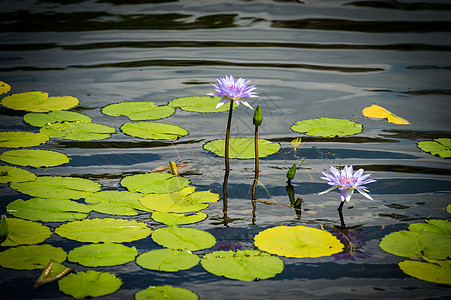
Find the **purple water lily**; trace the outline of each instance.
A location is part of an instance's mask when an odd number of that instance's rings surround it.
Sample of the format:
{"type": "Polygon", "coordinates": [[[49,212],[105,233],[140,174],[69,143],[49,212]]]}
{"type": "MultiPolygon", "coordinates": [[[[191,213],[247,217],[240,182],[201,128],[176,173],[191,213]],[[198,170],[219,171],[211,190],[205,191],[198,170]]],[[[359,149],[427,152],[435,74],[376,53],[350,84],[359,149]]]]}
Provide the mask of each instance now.
{"type": "Polygon", "coordinates": [[[235,81],[235,79],[232,75],[228,76],[226,75],[224,78],[220,77],[216,79],[218,85],[210,83],[215,89],[215,92],[210,93],[206,95],[213,96],[222,96],[222,98],[215,108],[217,108],[227,103],[232,100],[237,104],[241,103],[250,108],[253,109],[243,98],[254,98],[259,97],[256,92],[252,92],[257,88],[253,85],[249,86],[250,80],[246,81],[242,77],[235,81]]]}
{"type": "Polygon", "coordinates": [[[332,187],[318,194],[321,195],[327,193],[337,188],[340,189],[341,193],[340,197],[341,199],[341,204],[339,208],[340,209],[345,201],[348,203],[355,190],[356,190],[368,199],[373,200],[371,196],[367,193],[369,192],[364,185],[375,182],[377,181],[372,179],[366,179],[372,174],[367,174],[363,175],[364,169],[360,169],[354,173],[352,165],[346,166],[341,170],[341,172],[332,166],[330,168],[331,174],[324,172],[321,173],[325,176],[320,178],[328,181],[327,183],[332,186],[332,187]]]}

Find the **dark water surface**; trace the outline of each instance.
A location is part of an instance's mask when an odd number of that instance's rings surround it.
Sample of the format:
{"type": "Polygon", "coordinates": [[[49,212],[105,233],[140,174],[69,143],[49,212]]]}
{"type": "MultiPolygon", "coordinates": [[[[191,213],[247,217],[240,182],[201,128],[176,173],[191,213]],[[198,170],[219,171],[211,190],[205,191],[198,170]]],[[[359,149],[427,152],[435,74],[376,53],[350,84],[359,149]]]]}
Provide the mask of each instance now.
{"type": "MultiPolygon", "coordinates": [[[[57,150],[70,156],[70,163],[52,168],[26,168],[38,175],[80,176],[102,183],[102,189],[120,189],[119,180],[127,175],[147,172],[170,161],[180,160],[192,164],[188,177],[197,189],[222,194],[223,159],[203,149],[203,143],[224,136],[227,113],[205,114],[180,111],[162,121],[186,128],[190,134],[175,142],[149,141],[124,135],[118,128],[129,120],[124,117],[114,118],[102,114],[100,109],[108,104],[126,101],[150,101],[163,105],[178,97],[204,95],[212,91],[209,82],[227,74],[252,80],[262,98],[250,102],[254,107],[260,104],[265,117],[259,136],[281,144],[280,152],[261,160],[260,185],[257,189],[257,199],[290,205],[285,189],[285,173],[295,161],[299,167],[293,183],[296,195],[303,198],[301,219],[289,208],[259,203],[253,222],[250,190],[253,177],[253,160],[231,160],[232,169],[229,181],[228,222],[224,222],[222,202],[214,203],[205,211],[209,216],[207,220],[190,226],[212,232],[219,242],[240,242],[245,249],[252,249],[254,235],[264,229],[280,225],[339,226],[339,193],[316,195],[328,187],[320,178],[327,167],[351,164],[369,171],[377,182],[370,185],[373,202],[356,193],[343,212],[346,226],[358,226],[363,254],[350,260],[327,257],[312,259],[283,258],[285,270],[274,278],[253,282],[236,281],[209,274],[199,265],[189,270],[175,273],[156,272],[143,269],[133,262],[121,266],[95,268],[99,271],[113,272],[124,281],[120,291],[98,299],[132,299],[135,293],[152,285],[171,285],[191,289],[202,299],[443,299],[451,296],[450,286],[426,282],[405,275],[396,264],[404,259],[384,252],[377,245],[383,236],[429,218],[451,219],[445,208],[451,201],[451,161],[422,152],[416,145],[418,141],[451,136],[451,2],[447,1],[166,1],[73,0],[68,1],[4,0],[0,5],[0,80],[11,84],[13,93],[44,90],[52,96],[71,95],[81,101],[74,110],[87,114],[96,122],[116,127],[117,133],[107,140],[88,142],[53,140],[36,148],[57,150]],[[333,139],[305,137],[288,129],[295,121],[318,117],[346,118],[364,125],[363,132],[355,136],[333,139]],[[361,109],[375,103],[410,121],[411,125],[405,126],[363,118],[361,109]],[[302,136],[303,146],[295,152],[290,141],[302,136]]],[[[32,285],[41,272],[0,269],[0,292],[9,299],[71,299],[51,283],[33,290],[32,285]]],[[[251,110],[241,106],[234,113],[232,137],[252,137],[253,131],[251,110]]],[[[21,130],[38,132],[22,120],[23,113],[0,107],[1,131],[21,130]]],[[[1,213],[12,200],[30,198],[1,184],[1,213]]],[[[53,234],[47,243],[69,250],[80,245],[53,234]]],[[[139,254],[160,247],[148,238],[129,244],[137,247],[139,254]]],[[[146,214],[130,218],[147,222],[151,228],[161,227],[146,214]]],[[[80,271],[88,268],[67,263],[80,271]]],[[[46,223],[54,229],[60,223],[46,223]]],[[[95,213],[89,217],[105,217],[95,213]]]]}

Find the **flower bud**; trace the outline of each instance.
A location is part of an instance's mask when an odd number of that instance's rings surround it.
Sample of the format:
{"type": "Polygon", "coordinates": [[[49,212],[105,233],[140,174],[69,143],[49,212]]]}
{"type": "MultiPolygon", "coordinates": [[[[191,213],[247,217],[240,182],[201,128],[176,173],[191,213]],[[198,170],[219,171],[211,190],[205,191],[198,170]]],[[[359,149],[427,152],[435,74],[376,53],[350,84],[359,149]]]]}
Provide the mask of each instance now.
{"type": "Polygon", "coordinates": [[[286,174],[288,180],[292,180],[295,176],[296,172],[296,163],[294,163],[289,170],[288,169],[287,176],[286,174]]]}
{"type": "Polygon", "coordinates": [[[259,126],[263,123],[262,122],[263,119],[261,110],[260,105],[258,105],[254,113],[253,119],[253,123],[255,126],[259,126]]]}

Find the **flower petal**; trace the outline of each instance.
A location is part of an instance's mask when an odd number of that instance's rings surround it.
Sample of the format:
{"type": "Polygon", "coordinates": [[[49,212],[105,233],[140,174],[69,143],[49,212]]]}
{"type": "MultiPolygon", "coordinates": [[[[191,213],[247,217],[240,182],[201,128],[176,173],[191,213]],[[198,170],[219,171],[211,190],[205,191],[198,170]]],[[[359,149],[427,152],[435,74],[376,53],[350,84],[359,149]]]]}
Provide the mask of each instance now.
{"type": "Polygon", "coordinates": [[[318,195],[321,195],[329,192],[336,189],[338,187],[335,186],[333,187],[332,187],[322,192],[318,193],[318,195]]]}

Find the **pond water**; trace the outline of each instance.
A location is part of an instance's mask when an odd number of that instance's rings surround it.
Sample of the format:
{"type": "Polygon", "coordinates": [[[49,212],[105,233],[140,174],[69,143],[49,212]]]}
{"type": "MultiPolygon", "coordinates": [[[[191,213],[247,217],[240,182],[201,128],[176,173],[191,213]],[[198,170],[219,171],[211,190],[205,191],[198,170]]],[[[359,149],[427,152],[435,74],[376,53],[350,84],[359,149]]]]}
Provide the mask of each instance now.
{"type": "MultiPolygon", "coordinates": [[[[232,159],[228,190],[227,216],[223,211],[223,202],[213,203],[204,211],[209,215],[205,221],[187,226],[210,231],[219,242],[239,242],[244,249],[253,249],[253,236],[269,227],[303,225],[329,229],[342,225],[337,210],[340,195],[337,191],[317,196],[329,186],[319,177],[332,165],[339,167],[351,164],[372,173],[377,182],[368,185],[374,202],[356,193],[342,211],[346,227],[353,227],[359,236],[360,252],[353,260],[336,257],[306,258],[284,258],[284,271],[273,278],[252,282],[232,280],[207,273],[200,265],[188,270],[170,273],[145,270],[133,262],[114,267],[99,267],[95,270],[115,273],[124,282],[118,292],[98,299],[132,299],[135,293],[150,286],[167,284],[192,290],[202,299],[361,299],[384,298],[411,299],[445,299],[451,295],[450,286],[418,280],[403,273],[396,264],[405,259],[383,252],[378,245],[383,236],[429,218],[451,219],[445,208],[451,201],[451,165],[449,160],[425,153],[416,146],[418,141],[451,136],[451,21],[451,4],[447,1],[363,1],[341,0],[315,1],[118,1],[114,0],[66,1],[11,1],[3,2],[0,9],[0,80],[11,84],[12,92],[45,91],[52,96],[70,95],[78,98],[81,104],[72,110],[89,115],[96,122],[115,127],[118,131],[106,140],[84,142],[54,139],[35,148],[60,151],[70,157],[69,164],[47,168],[25,168],[39,175],[75,176],[95,180],[106,190],[121,190],[120,180],[128,175],[148,172],[171,161],[189,162],[189,172],[185,175],[198,190],[222,194],[224,159],[202,148],[206,142],[224,137],[228,113],[194,113],[181,110],[161,121],[185,127],[190,134],[174,142],[145,140],[126,135],[118,128],[130,120],[125,117],[111,117],[100,113],[103,106],[124,101],[151,101],[163,106],[176,97],[201,96],[213,91],[210,83],[218,77],[231,74],[251,80],[261,97],[249,103],[262,108],[264,121],[259,131],[260,137],[282,145],[278,153],[261,159],[257,199],[282,205],[258,203],[254,215],[251,200],[254,160],[232,159]],[[309,137],[289,130],[295,121],[319,117],[344,118],[364,125],[363,133],[341,138],[309,137]],[[372,104],[377,104],[410,121],[411,125],[399,125],[363,117],[362,109],[372,104]],[[296,196],[303,199],[301,216],[291,209],[286,190],[286,172],[295,161],[299,167],[292,182],[296,196]],[[290,141],[302,137],[302,144],[295,150],[290,141]]],[[[0,291],[10,299],[70,299],[53,282],[33,290],[33,284],[41,270],[21,271],[2,268],[0,272],[0,291]]],[[[233,114],[232,137],[253,137],[252,111],[242,105],[233,114]]],[[[39,131],[22,120],[24,113],[0,107],[1,131],[39,131]]],[[[31,198],[1,184],[1,213],[6,213],[6,205],[14,200],[31,198]]],[[[81,244],[54,234],[45,242],[69,251],[81,244]]],[[[161,247],[149,238],[126,244],[135,246],[140,253],[161,247]]],[[[148,212],[128,218],[146,222],[154,229],[163,226],[150,218],[148,212]]],[[[79,272],[90,268],[65,262],[79,272]]],[[[55,229],[61,223],[43,223],[55,229]]],[[[91,213],[90,218],[106,216],[99,213],[91,213]]]]}

